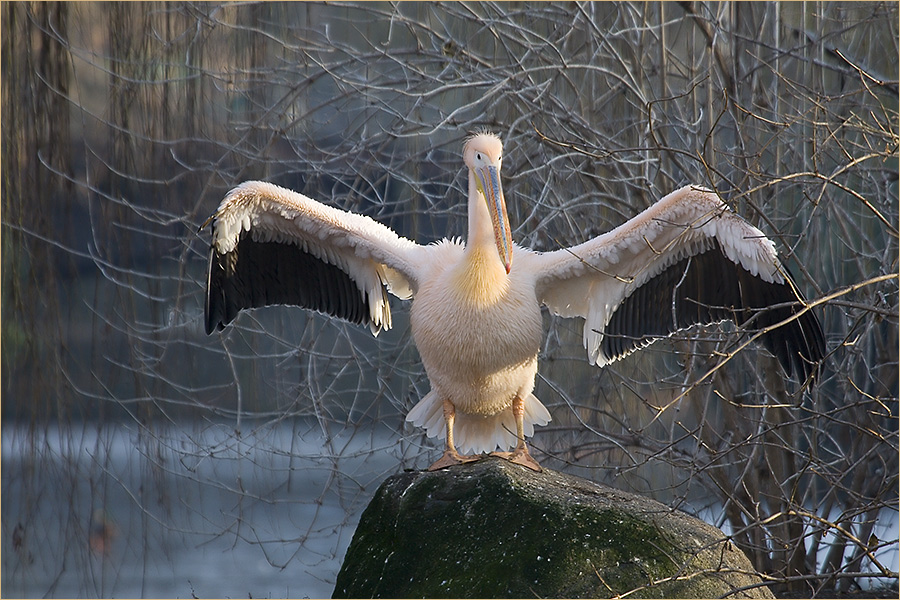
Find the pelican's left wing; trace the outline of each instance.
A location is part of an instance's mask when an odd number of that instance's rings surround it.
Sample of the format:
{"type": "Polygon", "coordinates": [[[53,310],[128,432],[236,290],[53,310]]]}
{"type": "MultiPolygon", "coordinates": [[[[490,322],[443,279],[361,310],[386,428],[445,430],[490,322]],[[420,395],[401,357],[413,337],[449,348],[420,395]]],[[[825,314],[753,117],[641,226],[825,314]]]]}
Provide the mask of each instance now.
{"type": "MultiPolygon", "coordinates": [[[[728,208],[712,191],[689,186],[673,192],[642,213],[612,231],[574,247],[545,253],[526,253],[524,266],[536,274],[537,298],[557,315],[585,317],[584,342],[591,361],[601,366],[621,358],[659,339],[691,326],[731,320],[754,331],[769,327],[801,311],[804,301],[784,266],[779,261],[772,240],[728,208]]],[[[795,320],[764,335],[761,341],[778,358],[788,375],[795,371],[803,380],[815,372],[825,353],[824,335],[813,311],[806,311],[795,320]]]]}
{"type": "Polygon", "coordinates": [[[220,329],[232,321],[240,310],[277,304],[295,305],[315,310],[356,323],[369,325],[374,334],[391,327],[391,315],[387,295],[388,291],[402,299],[410,299],[417,285],[426,248],[399,236],[389,228],[368,217],[327,206],[300,194],[266,182],[250,181],[232,189],[210,219],[213,229],[208,268],[205,316],[207,333],[220,329]]]}

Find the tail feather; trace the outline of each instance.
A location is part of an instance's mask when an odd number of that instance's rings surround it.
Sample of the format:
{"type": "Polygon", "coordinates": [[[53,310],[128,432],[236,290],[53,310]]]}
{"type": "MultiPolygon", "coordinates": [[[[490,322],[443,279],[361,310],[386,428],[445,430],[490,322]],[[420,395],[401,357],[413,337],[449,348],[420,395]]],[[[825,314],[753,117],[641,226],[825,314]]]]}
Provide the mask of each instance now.
{"type": "Polygon", "coordinates": [[[438,437],[442,439],[446,437],[446,429],[444,420],[442,403],[435,391],[430,391],[410,410],[406,418],[407,421],[426,430],[427,437],[438,437]]]}
{"type": "MultiPolygon", "coordinates": [[[[473,453],[490,452],[498,448],[505,450],[514,447],[517,442],[515,421],[511,407],[491,416],[473,415],[457,412],[454,430],[455,445],[461,453],[473,453]]],[[[432,390],[409,412],[406,420],[425,429],[428,436],[446,440],[446,428],[443,416],[442,402],[436,393],[432,390]]],[[[524,434],[528,437],[534,435],[534,425],[543,426],[550,422],[551,417],[546,408],[532,393],[525,398],[524,434]]]]}

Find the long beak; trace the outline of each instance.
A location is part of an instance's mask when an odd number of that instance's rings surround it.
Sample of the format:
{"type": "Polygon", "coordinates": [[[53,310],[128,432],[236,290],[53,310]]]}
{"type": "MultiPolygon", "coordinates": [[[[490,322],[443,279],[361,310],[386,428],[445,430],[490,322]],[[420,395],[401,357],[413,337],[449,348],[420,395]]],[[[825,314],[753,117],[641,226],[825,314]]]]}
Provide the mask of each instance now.
{"type": "Polygon", "coordinates": [[[495,239],[499,255],[508,274],[511,270],[512,250],[512,240],[505,200],[499,178],[499,169],[493,166],[487,166],[475,170],[478,182],[487,204],[491,218],[495,235],[495,239]]]}

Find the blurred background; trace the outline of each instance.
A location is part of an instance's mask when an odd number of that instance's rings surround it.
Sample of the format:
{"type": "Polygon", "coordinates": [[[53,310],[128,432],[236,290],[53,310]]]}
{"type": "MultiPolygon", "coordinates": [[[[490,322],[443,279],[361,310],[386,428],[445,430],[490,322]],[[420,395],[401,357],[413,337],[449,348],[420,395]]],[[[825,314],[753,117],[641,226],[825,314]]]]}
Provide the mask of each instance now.
{"type": "Polygon", "coordinates": [[[266,179],[333,205],[369,215],[419,243],[465,234],[466,180],[460,148],[465,135],[485,127],[505,142],[503,183],[517,242],[543,251],[568,246],[613,228],[687,182],[715,188],[734,209],[770,236],[821,320],[829,349],[821,384],[811,392],[783,375],[772,355],[751,345],[708,379],[705,374],[748,336],[733,326],[699,328],[660,342],[603,370],[587,364],[579,321],[546,317],[536,393],[554,417],[533,439],[534,455],[546,466],[661,500],[724,529],[782,597],[898,594],[898,5],[894,3],[360,3],[17,3],[2,8],[2,596],[328,597],[362,509],[385,478],[406,468],[424,468],[438,456],[437,444],[403,422],[405,414],[429,388],[409,334],[407,305],[393,298],[394,329],[380,334],[292,307],[245,312],[223,332],[206,336],[202,317],[209,230],[197,231],[232,186],[247,179],[266,179]]]}

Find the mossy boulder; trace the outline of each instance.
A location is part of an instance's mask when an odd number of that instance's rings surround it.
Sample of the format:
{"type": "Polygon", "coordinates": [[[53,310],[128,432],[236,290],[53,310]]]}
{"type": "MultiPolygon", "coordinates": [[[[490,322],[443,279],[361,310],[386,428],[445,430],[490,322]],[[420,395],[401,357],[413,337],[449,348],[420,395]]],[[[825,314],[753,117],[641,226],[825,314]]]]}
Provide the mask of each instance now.
{"type": "Polygon", "coordinates": [[[549,470],[539,474],[497,458],[490,458],[436,472],[406,472],[386,479],[363,514],[337,579],[333,597],[589,597],[608,598],[613,596],[713,598],[717,597],[772,598],[747,559],[718,529],[655,501],[549,470]]]}

